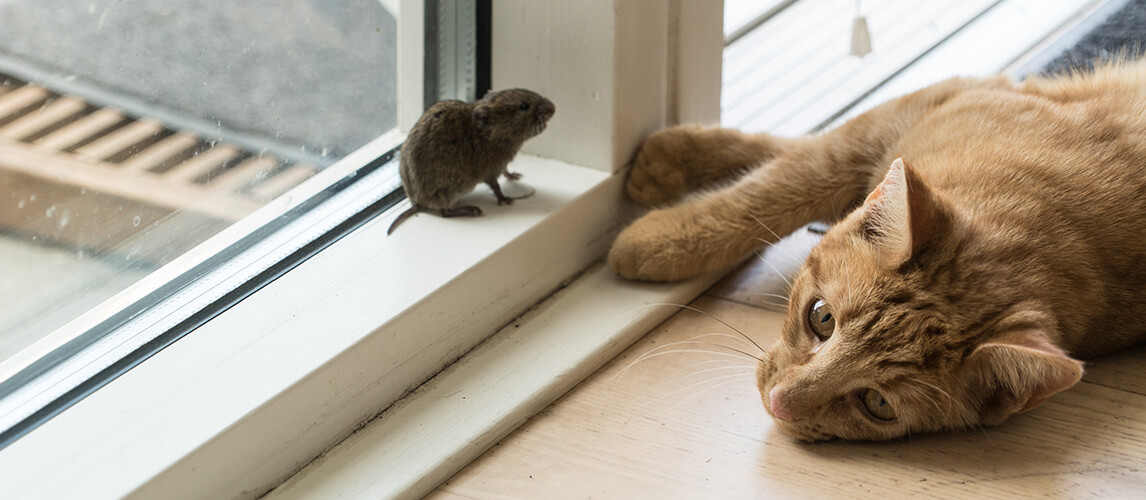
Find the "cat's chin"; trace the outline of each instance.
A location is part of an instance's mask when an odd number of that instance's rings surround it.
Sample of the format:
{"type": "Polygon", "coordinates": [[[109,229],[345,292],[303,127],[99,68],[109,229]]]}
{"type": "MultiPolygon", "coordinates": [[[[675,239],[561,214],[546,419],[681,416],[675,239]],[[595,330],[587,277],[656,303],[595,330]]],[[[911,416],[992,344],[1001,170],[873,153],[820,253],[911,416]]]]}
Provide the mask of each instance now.
{"type": "Polygon", "coordinates": [[[781,433],[798,440],[811,443],[839,440],[837,436],[808,429],[798,425],[793,425],[775,418],[772,419],[781,433]]]}

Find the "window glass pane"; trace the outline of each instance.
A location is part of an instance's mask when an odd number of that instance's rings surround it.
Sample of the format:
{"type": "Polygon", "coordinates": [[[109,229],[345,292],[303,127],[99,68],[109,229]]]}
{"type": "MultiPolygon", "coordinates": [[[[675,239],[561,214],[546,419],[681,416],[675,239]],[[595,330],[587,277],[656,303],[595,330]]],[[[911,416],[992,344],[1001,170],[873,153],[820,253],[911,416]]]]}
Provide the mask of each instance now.
{"type": "Polygon", "coordinates": [[[395,0],[258,0],[235,2],[204,0],[9,0],[0,5],[0,139],[0,294],[0,384],[22,367],[72,340],[80,332],[68,330],[79,316],[124,305],[110,299],[297,186],[324,179],[317,174],[395,126],[397,30],[395,0]]]}

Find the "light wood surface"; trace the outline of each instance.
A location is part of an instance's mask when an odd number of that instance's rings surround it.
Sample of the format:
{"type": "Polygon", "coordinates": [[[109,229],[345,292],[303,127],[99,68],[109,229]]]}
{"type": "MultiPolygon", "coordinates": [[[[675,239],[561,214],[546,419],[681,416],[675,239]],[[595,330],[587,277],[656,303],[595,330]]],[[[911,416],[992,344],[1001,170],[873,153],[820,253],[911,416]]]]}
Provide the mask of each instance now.
{"type": "MultiPolygon", "coordinates": [[[[751,351],[746,342],[722,335],[733,331],[704,314],[685,310],[677,314],[545,411],[540,413],[429,496],[434,499],[479,498],[886,498],[914,497],[981,498],[1048,496],[1059,497],[1134,497],[1146,493],[1146,381],[1145,348],[1091,361],[1084,381],[1031,412],[1016,416],[1002,426],[966,432],[916,436],[887,443],[800,443],[777,431],[764,410],[753,381],[753,361],[706,342],[751,351]]],[[[755,275],[768,274],[769,265],[753,261],[691,304],[745,332],[766,347],[776,340],[782,316],[780,312],[746,304],[755,275]]]]}

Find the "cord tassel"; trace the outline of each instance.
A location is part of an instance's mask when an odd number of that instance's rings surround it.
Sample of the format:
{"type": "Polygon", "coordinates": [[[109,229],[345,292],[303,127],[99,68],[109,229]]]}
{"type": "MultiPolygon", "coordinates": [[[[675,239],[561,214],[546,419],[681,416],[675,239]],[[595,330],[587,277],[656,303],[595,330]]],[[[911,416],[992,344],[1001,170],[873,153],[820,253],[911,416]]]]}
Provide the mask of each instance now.
{"type": "Polygon", "coordinates": [[[861,57],[871,52],[871,40],[866,18],[860,14],[860,2],[857,0],[856,5],[856,16],[853,21],[850,51],[851,55],[861,57]]]}

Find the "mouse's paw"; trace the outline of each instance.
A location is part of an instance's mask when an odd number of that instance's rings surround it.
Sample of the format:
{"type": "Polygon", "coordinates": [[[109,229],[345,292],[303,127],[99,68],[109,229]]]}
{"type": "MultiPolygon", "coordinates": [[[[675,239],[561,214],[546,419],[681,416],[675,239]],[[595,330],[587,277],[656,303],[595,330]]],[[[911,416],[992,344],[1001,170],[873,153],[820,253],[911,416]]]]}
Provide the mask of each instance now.
{"type": "Polygon", "coordinates": [[[473,205],[468,205],[464,206],[456,207],[445,209],[441,209],[440,213],[442,217],[475,217],[484,215],[481,208],[473,205]]]}
{"type": "Polygon", "coordinates": [[[507,171],[503,173],[504,177],[512,181],[520,180],[524,176],[520,173],[514,172],[509,172],[507,171]]]}
{"type": "Polygon", "coordinates": [[[609,265],[621,276],[629,279],[651,281],[675,281],[690,278],[705,272],[708,264],[706,245],[703,234],[695,230],[696,226],[690,223],[687,212],[679,209],[665,209],[651,212],[638,220],[620,233],[614,242],[608,256],[609,265]]]}

